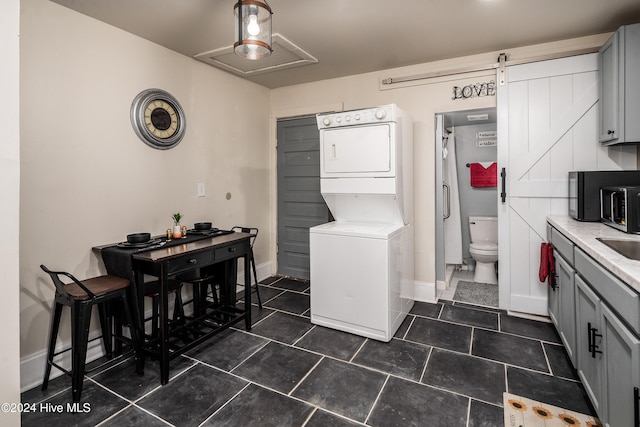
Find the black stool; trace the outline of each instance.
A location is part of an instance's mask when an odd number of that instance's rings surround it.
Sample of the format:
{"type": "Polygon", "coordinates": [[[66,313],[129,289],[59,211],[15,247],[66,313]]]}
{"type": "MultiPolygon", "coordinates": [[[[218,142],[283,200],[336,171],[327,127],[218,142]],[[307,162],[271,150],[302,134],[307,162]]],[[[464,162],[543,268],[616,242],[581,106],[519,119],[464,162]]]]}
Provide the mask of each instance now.
{"type": "MultiPolygon", "coordinates": [[[[157,340],[159,337],[159,322],[160,300],[160,284],[158,280],[144,283],[144,292],[146,297],[150,297],[152,300],[152,317],[145,319],[145,322],[151,319],[152,325],[151,338],[157,340]]],[[[167,283],[169,293],[174,293],[175,297],[173,314],[173,318],[170,322],[170,327],[185,323],[185,318],[183,304],[181,293],[182,286],[180,282],[172,279],[169,279],[167,283]]]]}
{"type": "MultiPolygon", "coordinates": [[[[238,231],[251,234],[250,241],[250,261],[253,273],[255,284],[256,292],[258,300],[259,306],[262,310],[262,305],[260,296],[257,276],[255,263],[253,251],[253,247],[258,234],[258,228],[246,227],[239,226],[235,226],[230,229],[236,231],[238,231]]],[[[250,300],[248,303],[251,304],[250,300]]]]}
{"type": "Polygon", "coordinates": [[[103,341],[108,359],[113,357],[111,324],[108,303],[120,298],[126,319],[126,324],[130,325],[130,333],[132,337],[132,342],[136,343],[136,331],[132,324],[132,320],[127,297],[127,292],[130,286],[130,281],[116,276],[105,275],[80,281],[69,273],[61,271],[52,271],[41,264],[41,269],[49,274],[56,288],[45,373],[42,390],[47,390],[52,365],[72,377],[72,394],[73,402],[79,402],[82,391],[86,360],[91,313],[93,306],[98,305],[103,341]],[[71,347],[56,353],[55,349],[63,305],[71,308],[71,347]],[[70,372],[61,367],[53,361],[54,357],[67,351],[72,351],[72,367],[70,372]],[[63,283],[59,276],[65,276],[73,282],[67,284],[63,283]]]}

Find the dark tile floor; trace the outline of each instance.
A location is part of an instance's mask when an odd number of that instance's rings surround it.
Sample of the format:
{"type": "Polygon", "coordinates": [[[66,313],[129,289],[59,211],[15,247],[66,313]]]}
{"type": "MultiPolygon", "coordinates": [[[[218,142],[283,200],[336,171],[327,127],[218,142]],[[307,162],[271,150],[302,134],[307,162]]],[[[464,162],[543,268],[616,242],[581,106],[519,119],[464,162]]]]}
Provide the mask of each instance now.
{"type": "MultiPolygon", "coordinates": [[[[505,391],[583,413],[593,413],[584,391],[551,324],[510,317],[505,312],[446,301],[437,304],[417,303],[390,343],[383,343],[311,324],[309,318],[309,283],[283,278],[270,278],[262,282],[261,291],[264,308],[260,311],[254,294],[252,311],[255,324],[249,334],[240,327],[226,332],[172,361],[170,383],[160,387],[157,363],[149,360],[143,377],[136,376],[132,360],[128,360],[87,376],[82,397],[83,408],[91,410],[83,413],[23,413],[23,426],[61,425],[68,426],[307,426],[503,426],[502,395],[505,391]]],[[[70,380],[64,375],[52,381],[46,393],[35,388],[22,394],[23,402],[67,405],[70,400],[70,380]]]]}

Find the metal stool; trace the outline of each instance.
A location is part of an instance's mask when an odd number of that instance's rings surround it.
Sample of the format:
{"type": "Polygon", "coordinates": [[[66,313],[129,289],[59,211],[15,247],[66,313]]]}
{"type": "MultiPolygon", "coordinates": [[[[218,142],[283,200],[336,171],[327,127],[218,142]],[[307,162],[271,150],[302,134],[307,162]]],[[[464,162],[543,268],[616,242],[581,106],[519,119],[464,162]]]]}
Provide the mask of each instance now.
{"type": "Polygon", "coordinates": [[[130,332],[133,344],[137,342],[135,329],[133,325],[127,297],[127,291],[130,286],[130,281],[116,276],[105,275],[80,281],[69,273],[61,271],[52,271],[41,264],[41,269],[49,274],[56,288],[45,373],[42,390],[47,390],[52,365],[72,377],[72,394],[73,402],[79,402],[81,396],[85,371],[86,357],[90,324],[91,312],[94,305],[98,305],[102,334],[102,339],[108,359],[113,357],[111,324],[108,303],[117,299],[121,300],[127,324],[130,325],[130,332]],[[71,347],[56,353],[55,349],[63,306],[71,307],[71,347]],[[72,351],[72,367],[70,372],[53,362],[54,357],[67,351],[72,351]],[[60,276],[65,276],[73,282],[66,284],[61,281],[60,276]]]}
{"type": "MultiPolygon", "coordinates": [[[[253,251],[253,247],[258,234],[258,228],[246,227],[239,226],[235,226],[230,229],[233,231],[238,231],[251,234],[250,241],[250,261],[253,273],[255,284],[256,292],[258,300],[259,306],[262,310],[262,304],[260,295],[257,276],[255,263],[253,251]]],[[[250,304],[250,300],[248,303],[250,304]]]]}

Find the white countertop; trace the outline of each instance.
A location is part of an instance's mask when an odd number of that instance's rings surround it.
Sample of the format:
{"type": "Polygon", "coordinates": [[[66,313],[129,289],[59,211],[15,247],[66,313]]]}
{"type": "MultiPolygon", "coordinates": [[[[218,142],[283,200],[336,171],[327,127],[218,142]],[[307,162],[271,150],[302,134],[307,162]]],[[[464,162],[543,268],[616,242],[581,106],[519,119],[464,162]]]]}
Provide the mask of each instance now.
{"type": "Polygon", "coordinates": [[[611,238],[621,240],[629,240],[640,241],[640,235],[628,234],[598,222],[583,222],[577,221],[567,216],[547,216],[548,222],[586,253],[620,279],[638,292],[640,292],[640,261],[629,259],[595,239],[598,238],[611,238]]]}

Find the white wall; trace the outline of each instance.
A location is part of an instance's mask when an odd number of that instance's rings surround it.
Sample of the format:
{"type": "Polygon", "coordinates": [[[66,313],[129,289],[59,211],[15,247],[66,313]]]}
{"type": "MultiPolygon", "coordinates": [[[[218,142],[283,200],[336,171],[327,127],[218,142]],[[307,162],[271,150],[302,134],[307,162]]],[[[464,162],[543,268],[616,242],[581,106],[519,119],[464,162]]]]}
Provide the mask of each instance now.
{"type": "MultiPolygon", "coordinates": [[[[23,388],[41,378],[54,287],[38,266],[44,264],[53,269],[68,270],[81,279],[105,273],[103,263],[91,250],[92,246],[123,241],[130,232],[161,234],[172,224],[170,215],[177,211],[183,213],[184,225],[211,219],[220,229],[245,224],[266,230],[271,222],[269,208],[269,89],[251,83],[45,0],[31,0],[22,3],[21,40],[21,144],[20,267],[21,355],[23,359],[23,388]],[[186,137],[178,146],[169,150],[156,150],[144,144],[134,133],[129,116],[131,103],[138,92],[148,88],[161,88],[173,94],[184,108],[187,119],[186,137]],[[196,198],[197,185],[200,181],[206,184],[206,198],[196,198]]],[[[256,248],[257,264],[267,262],[269,233],[262,233],[256,248]]],[[[68,318],[63,316],[62,339],[69,339],[68,318]]],[[[8,218],[4,224],[17,225],[17,219],[8,218]]]]}
{"type": "MultiPolygon", "coordinates": [[[[18,253],[19,241],[20,139],[19,126],[19,34],[20,0],[5,0],[0,3],[0,51],[3,57],[0,69],[0,92],[4,101],[0,104],[0,126],[3,130],[0,140],[0,198],[2,205],[0,212],[0,223],[4,224],[3,243],[0,247],[0,263],[2,295],[0,302],[0,360],[0,374],[2,379],[0,389],[0,403],[20,403],[19,338],[19,308],[17,303],[19,296],[19,257],[18,253]]],[[[0,415],[0,424],[4,426],[20,425],[20,413],[2,413],[0,415]]]]}

